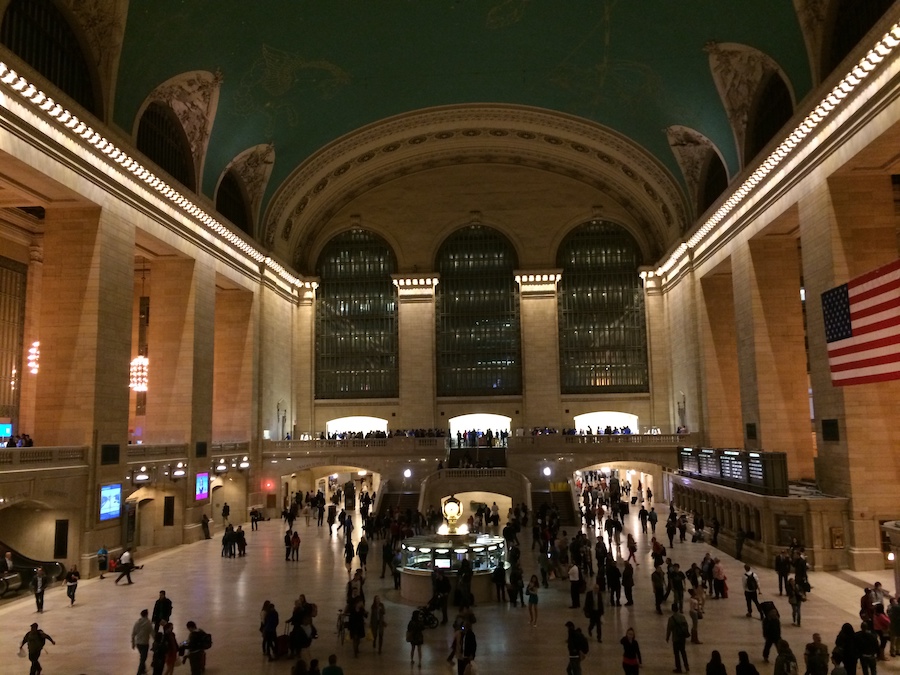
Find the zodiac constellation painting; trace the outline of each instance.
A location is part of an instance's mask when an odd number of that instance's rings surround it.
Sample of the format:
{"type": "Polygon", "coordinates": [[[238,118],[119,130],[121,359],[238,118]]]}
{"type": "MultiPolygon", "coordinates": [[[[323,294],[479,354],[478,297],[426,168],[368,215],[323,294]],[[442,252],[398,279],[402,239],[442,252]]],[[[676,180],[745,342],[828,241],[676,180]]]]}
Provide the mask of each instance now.
{"type": "Polygon", "coordinates": [[[300,121],[300,114],[294,106],[293,96],[299,91],[316,95],[323,100],[331,98],[337,90],[351,83],[350,75],[338,65],[326,60],[313,60],[263,44],[259,58],[254,61],[241,79],[235,98],[235,110],[240,115],[263,114],[268,118],[270,130],[278,123],[285,123],[290,126],[296,126],[300,121]]]}

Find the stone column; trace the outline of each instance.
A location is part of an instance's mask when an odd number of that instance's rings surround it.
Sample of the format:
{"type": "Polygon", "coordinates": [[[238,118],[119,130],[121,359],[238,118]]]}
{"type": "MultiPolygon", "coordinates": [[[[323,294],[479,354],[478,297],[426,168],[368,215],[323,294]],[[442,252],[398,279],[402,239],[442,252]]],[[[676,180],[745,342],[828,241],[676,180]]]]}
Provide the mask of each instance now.
{"type": "Polygon", "coordinates": [[[254,353],[254,327],[251,321],[253,314],[253,293],[245,290],[231,289],[227,290],[219,289],[215,295],[213,403],[212,442],[250,441],[250,431],[253,426],[252,407],[256,385],[254,353]]]}
{"type": "Polygon", "coordinates": [[[128,419],[128,386],[131,326],[131,297],[133,281],[134,227],[121,221],[112,222],[95,207],[47,211],[43,249],[43,286],[41,290],[39,335],[41,343],[41,366],[37,381],[35,400],[40,414],[35,416],[33,436],[40,445],[65,445],[126,444],[128,419]]]}
{"type": "Polygon", "coordinates": [[[391,275],[398,290],[399,354],[399,386],[400,402],[397,420],[390,425],[401,429],[418,428],[435,428],[437,424],[435,418],[436,381],[435,364],[435,287],[439,280],[438,275],[399,275],[391,275]]]}
{"type": "Polygon", "coordinates": [[[29,248],[29,261],[27,273],[25,318],[21,374],[19,378],[20,386],[19,419],[15,433],[27,433],[33,437],[36,418],[35,411],[37,380],[40,370],[40,362],[38,358],[38,373],[30,372],[28,360],[30,351],[33,348],[39,351],[43,276],[43,237],[39,235],[34,237],[29,248]]]}
{"type": "Polygon", "coordinates": [[[558,317],[557,284],[561,276],[561,269],[539,271],[515,272],[520,291],[520,311],[522,339],[523,425],[526,428],[549,426],[554,427],[559,426],[560,414],[559,334],[558,317]]]}
{"type": "Polygon", "coordinates": [[[661,288],[660,278],[652,276],[650,270],[641,270],[641,276],[643,281],[648,358],[648,366],[650,382],[650,420],[641,420],[641,426],[657,426],[665,433],[673,433],[678,425],[672,423],[669,403],[672,399],[671,357],[665,310],[665,300],[661,288]]]}
{"type": "Polygon", "coordinates": [[[809,413],[805,339],[800,288],[801,275],[798,242],[793,238],[763,237],[736,248],[732,258],[735,315],[740,379],[741,410],[744,427],[743,448],[787,452],[789,479],[810,478],[814,476],[812,440],[808,423],[809,413]]]}
{"type": "Polygon", "coordinates": [[[295,357],[295,372],[296,418],[294,422],[298,434],[314,433],[316,429],[314,413],[315,393],[315,313],[317,281],[309,279],[303,281],[299,291],[299,303],[294,313],[295,319],[294,339],[295,357]]]}
{"type": "Polygon", "coordinates": [[[733,288],[731,274],[712,274],[700,280],[701,309],[699,317],[699,327],[702,355],[701,359],[704,390],[704,413],[708,444],[717,447],[743,447],[740,408],[740,392],[733,288]]]}
{"type": "Polygon", "coordinates": [[[210,442],[212,432],[215,292],[215,275],[213,267],[200,260],[179,259],[153,260],[151,264],[150,317],[148,331],[148,380],[145,443],[184,443],[189,445],[189,455],[193,456],[197,442],[210,442]]]}
{"type": "Polygon", "coordinates": [[[897,402],[900,398],[900,381],[837,387],[832,384],[825,339],[821,296],[823,292],[895,260],[898,256],[897,219],[890,175],[833,176],[799,202],[799,215],[807,314],[807,326],[818,452],[817,478],[823,492],[850,498],[847,550],[851,569],[881,569],[883,564],[879,521],[893,518],[897,514],[889,507],[895,500],[895,486],[900,478],[900,466],[889,460],[900,446],[900,427],[897,423],[897,402]],[[823,435],[823,424],[830,432],[823,435]]]}

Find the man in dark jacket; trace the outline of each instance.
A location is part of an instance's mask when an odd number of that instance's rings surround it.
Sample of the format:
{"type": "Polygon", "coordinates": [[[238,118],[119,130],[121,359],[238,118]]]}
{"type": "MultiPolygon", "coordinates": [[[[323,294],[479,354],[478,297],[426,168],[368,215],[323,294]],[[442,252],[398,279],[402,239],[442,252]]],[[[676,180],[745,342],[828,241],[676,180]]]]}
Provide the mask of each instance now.
{"type": "Polygon", "coordinates": [[[466,669],[469,663],[475,659],[477,647],[477,642],[476,637],[470,625],[463,623],[457,632],[455,648],[457,660],[458,675],[464,675],[466,669]]]}
{"type": "Polygon", "coordinates": [[[597,641],[602,643],[602,629],[601,618],[604,613],[604,608],[603,593],[600,588],[599,584],[595,583],[590,591],[586,594],[584,602],[584,612],[589,621],[588,630],[588,636],[592,635],[593,628],[596,627],[597,631],[597,641]]]}
{"type": "Polygon", "coordinates": [[[155,602],[152,614],[152,619],[154,626],[154,632],[158,631],[161,620],[164,620],[169,623],[173,608],[172,601],[166,597],[165,589],[159,592],[159,597],[155,602]]]}

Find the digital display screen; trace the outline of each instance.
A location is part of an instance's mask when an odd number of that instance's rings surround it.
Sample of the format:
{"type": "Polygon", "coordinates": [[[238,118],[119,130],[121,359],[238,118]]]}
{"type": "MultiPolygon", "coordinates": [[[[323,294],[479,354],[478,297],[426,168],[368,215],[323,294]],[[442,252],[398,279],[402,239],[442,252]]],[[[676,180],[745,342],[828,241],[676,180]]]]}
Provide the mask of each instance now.
{"type": "Polygon", "coordinates": [[[12,423],[0,423],[0,437],[8,438],[12,436],[12,423]]]}
{"type": "Polygon", "coordinates": [[[209,494],[209,474],[206,472],[202,473],[197,473],[196,478],[195,499],[199,501],[208,498],[209,494]]]}
{"type": "Polygon", "coordinates": [[[121,513],[121,508],[122,484],[101,485],[100,492],[100,498],[99,517],[100,521],[104,521],[119,518],[121,513]]]}
{"type": "Polygon", "coordinates": [[[450,569],[450,560],[445,558],[435,558],[434,563],[434,567],[437,569],[450,569]]]}

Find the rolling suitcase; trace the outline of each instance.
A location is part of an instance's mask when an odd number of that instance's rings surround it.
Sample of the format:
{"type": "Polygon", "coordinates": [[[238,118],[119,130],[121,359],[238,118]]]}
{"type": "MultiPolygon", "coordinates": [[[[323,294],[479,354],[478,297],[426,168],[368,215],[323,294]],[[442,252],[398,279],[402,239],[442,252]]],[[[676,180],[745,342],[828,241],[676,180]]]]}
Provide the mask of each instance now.
{"type": "Polygon", "coordinates": [[[286,622],[285,625],[284,632],[276,638],[275,649],[275,658],[282,658],[288,655],[290,651],[290,636],[288,633],[288,625],[286,622]]]}

